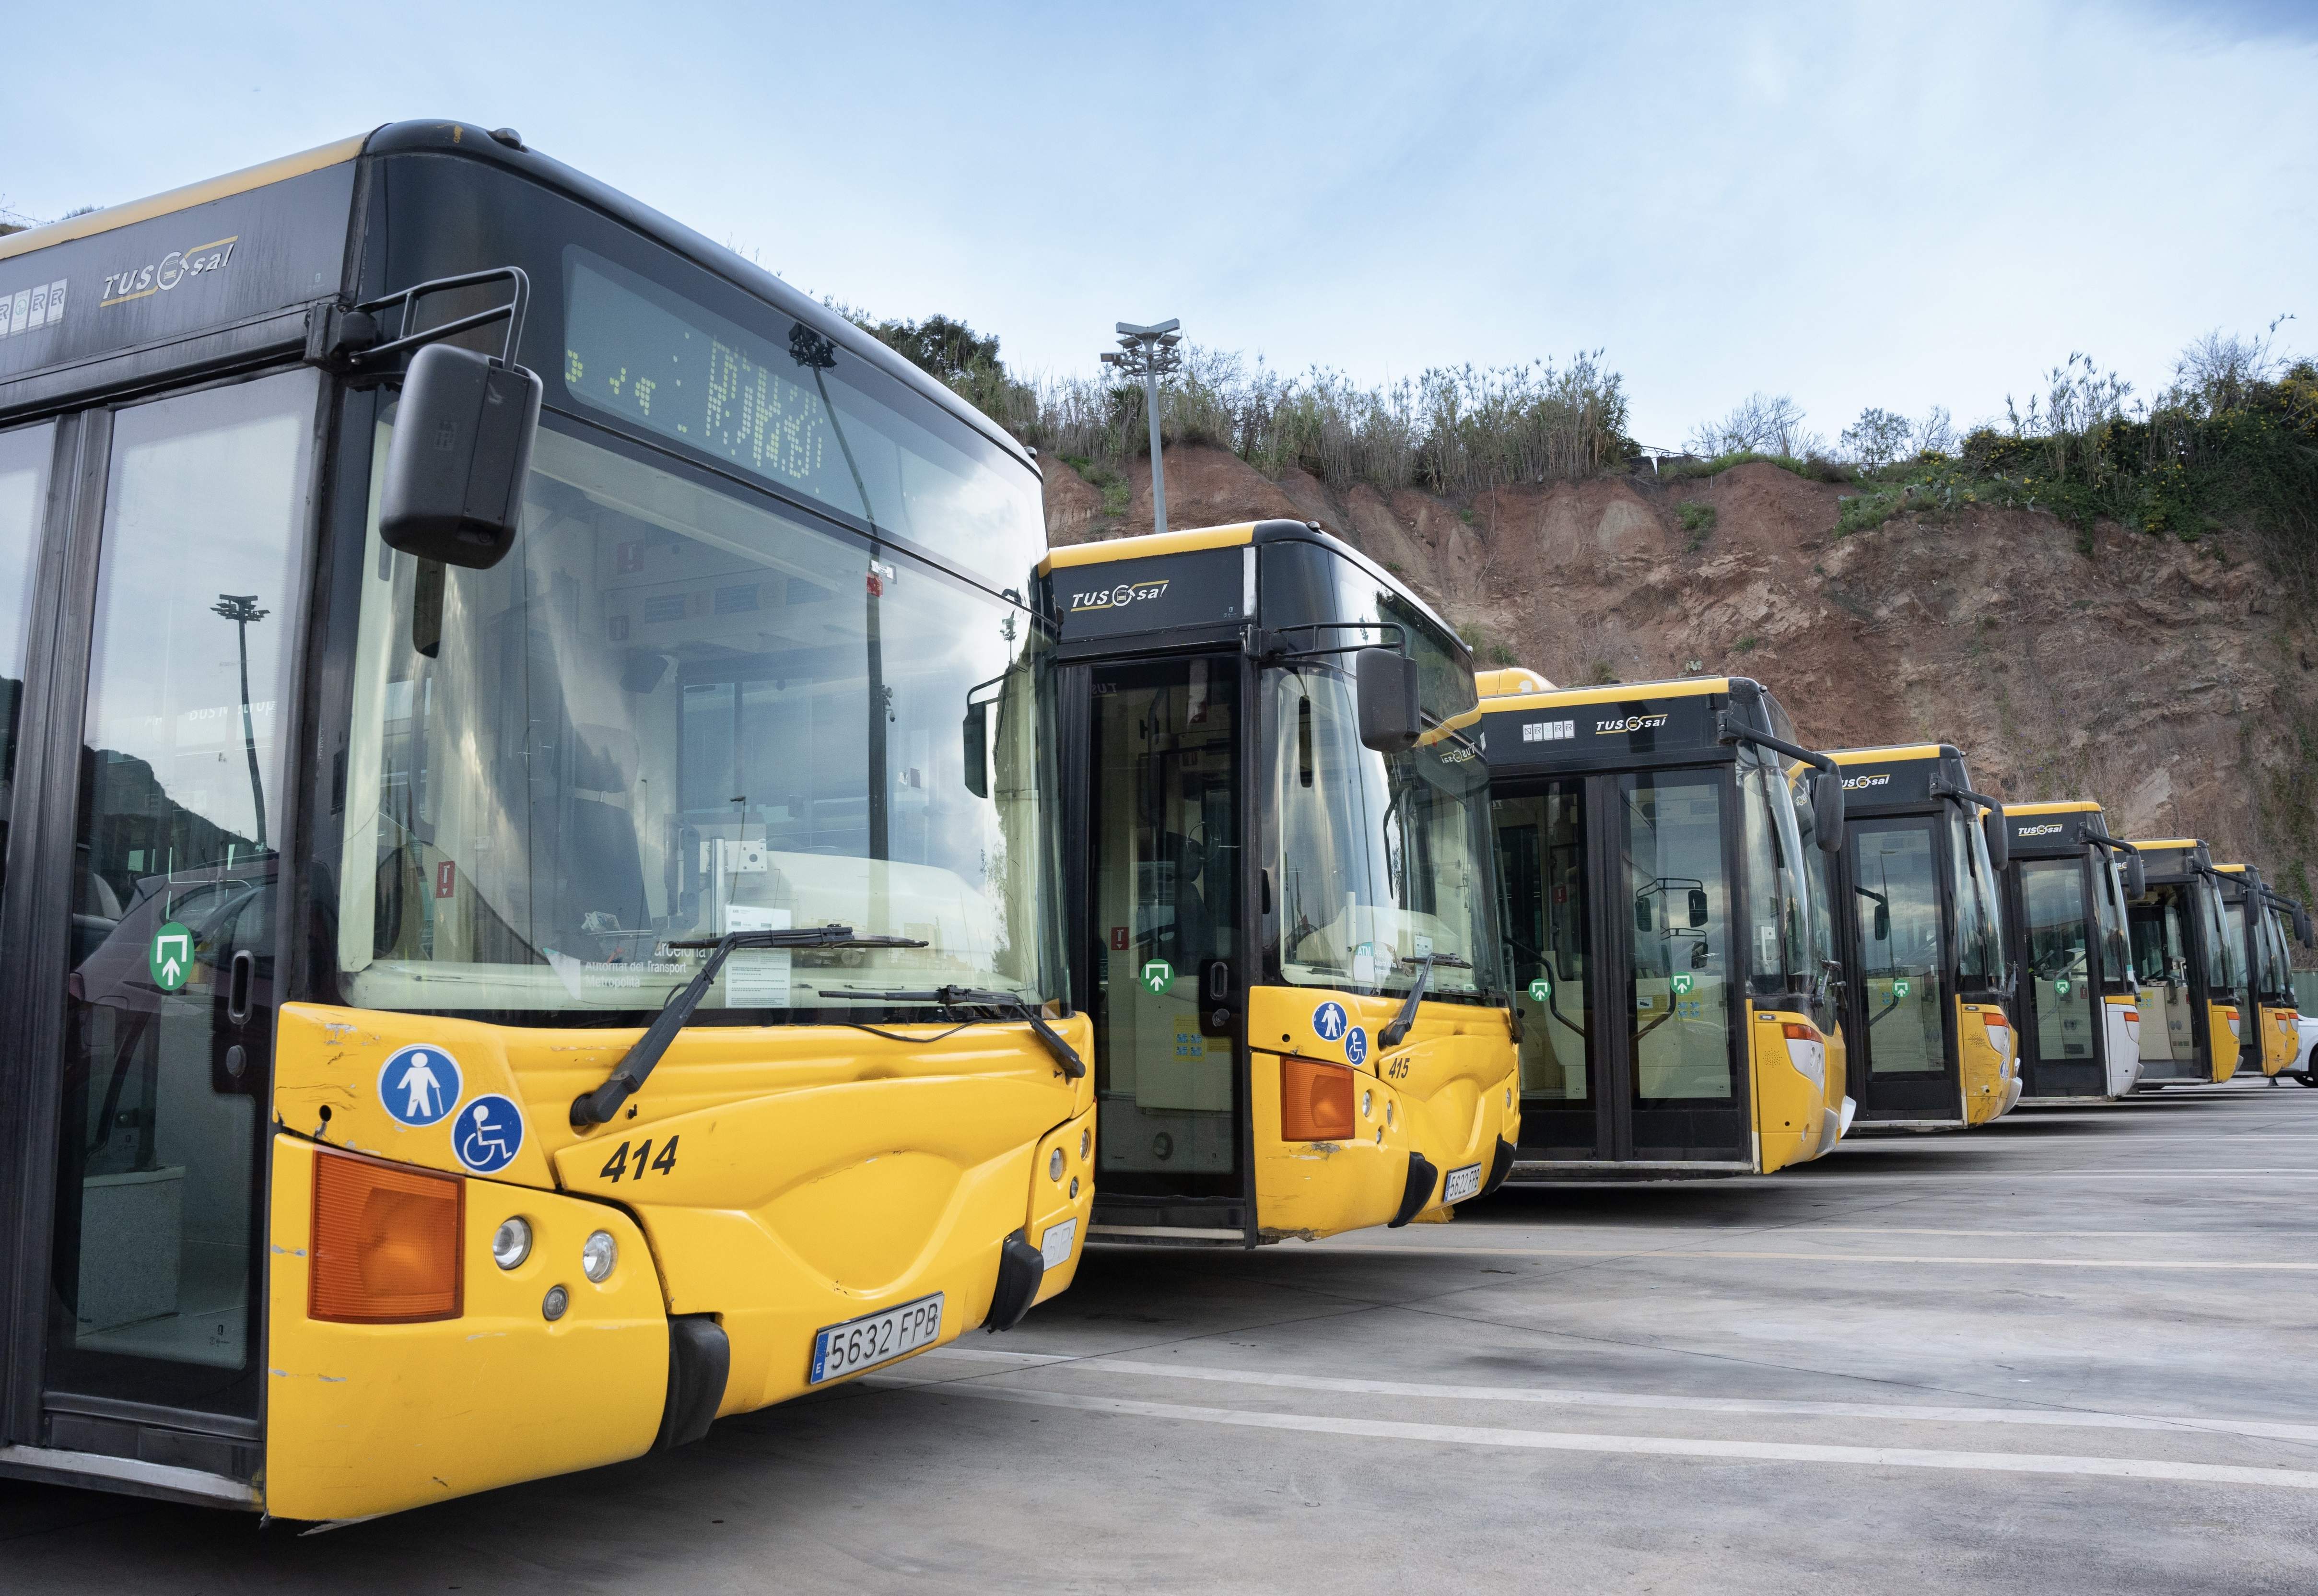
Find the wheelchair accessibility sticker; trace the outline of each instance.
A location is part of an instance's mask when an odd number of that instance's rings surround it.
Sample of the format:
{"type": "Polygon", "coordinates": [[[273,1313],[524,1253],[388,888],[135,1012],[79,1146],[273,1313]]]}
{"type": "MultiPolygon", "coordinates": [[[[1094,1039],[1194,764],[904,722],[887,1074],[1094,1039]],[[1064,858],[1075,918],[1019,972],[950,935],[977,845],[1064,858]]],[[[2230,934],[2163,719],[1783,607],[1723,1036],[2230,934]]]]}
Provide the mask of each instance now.
{"type": "Polygon", "coordinates": [[[1356,1068],[1363,1064],[1368,1053],[1368,1038],[1364,1027],[1352,1026],[1343,1040],[1347,1062],[1356,1068]]]}
{"type": "Polygon", "coordinates": [[[499,1095],[487,1093],[461,1106],[453,1132],[454,1150],[460,1162],[473,1174],[491,1174],[506,1168],[515,1158],[524,1141],[524,1124],[520,1110],[510,1099],[499,1095]]]}
{"type": "Polygon", "coordinates": [[[462,1074],[453,1057],[441,1049],[430,1046],[409,1046],[392,1052],[381,1069],[377,1088],[381,1104],[399,1123],[414,1128],[431,1126],[447,1116],[462,1094],[462,1074]]]}
{"type": "Polygon", "coordinates": [[[1347,1013],[1340,1003],[1332,1000],[1324,1002],[1316,1007],[1312,1016],[1312,1025],[1316,1035],[1322,1041],[1335,1042],[1344,1040],[1349,1025],[1347,1013]]]}

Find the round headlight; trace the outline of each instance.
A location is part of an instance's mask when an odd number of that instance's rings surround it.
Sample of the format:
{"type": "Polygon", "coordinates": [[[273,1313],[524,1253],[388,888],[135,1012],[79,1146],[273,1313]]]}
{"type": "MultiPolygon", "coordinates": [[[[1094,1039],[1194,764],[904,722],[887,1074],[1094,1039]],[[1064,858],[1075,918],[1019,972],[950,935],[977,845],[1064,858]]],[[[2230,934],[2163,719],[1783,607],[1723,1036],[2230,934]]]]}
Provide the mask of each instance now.
{"type": "Polygon", "coordinates": [[[1075,1200],[1079,1194],[1081,1185],[1079,1177],[1074,1176],[1071,1180],[1068,1191],[1069,1195],[1072,1200],[1075,1200]]]}
{"type": "Polygon", "coordinates": [[[507,1219],[496,1229],[491,1244],[492,1257],[502,1270],[513,1270],[527,1258],[533,1241],[531,1227],[526,1220],[518,1216],[507,1219]]]}
{"type": "Polygon", "coordinates": [[[616,1264],[617,1248],[615,1238],[607,1231],[598,1231],[590,1234],[582,1247],[582,1271],[591,1282],[601,1285],[609,1276],[616,1264]]]}
{"type": "Polygon", "coordinates": [[[1092,1146],[1092,1130],[1083,1130],[1080,1150],[1080,1157],[1083,1162],[1091,1157],[1092,1146]]]}
{"type": "Polygon", "coordinates": [[[1371,1116],[1373,1091],[1363,1091],[1361,1100],[1361,1114],[1363,1118],[1371,1116]]]}
{"type": "Polygon", "coordinates": [[[560,1320],[569,1309],[569,1293],[565,1286],[558,1285],[549,1289],[543,1301],[542,1312],[544,1318],[551,1322],[560,1320]]]}
{"type": "Polygon", "coordinates": [[[1063,1150],[1059,1147],[1053,1150],[1050,1155],[1048,1169],[1051,1179],[1059,1182],[1064,1176],[1065,1166],[1065,1159],[1063,1150]]]}

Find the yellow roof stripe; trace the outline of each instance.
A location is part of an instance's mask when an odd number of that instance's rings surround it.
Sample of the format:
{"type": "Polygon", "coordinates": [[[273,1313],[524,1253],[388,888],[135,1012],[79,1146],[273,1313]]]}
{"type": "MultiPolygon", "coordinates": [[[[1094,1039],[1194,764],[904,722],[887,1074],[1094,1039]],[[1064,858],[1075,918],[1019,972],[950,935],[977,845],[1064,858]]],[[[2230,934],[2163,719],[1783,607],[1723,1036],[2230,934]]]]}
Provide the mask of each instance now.
{"type": "Polygon", "coordinates": [[[2049,814],[2089,812],[2102,813],[2102,806],[2098,802],[2088,800],[2068,800],[2024,804],[2005,804],[2002,808],[2007,815],[2030,816],[2049,814]]]}
{"type": "Polygon", "coordinates": [[[1556,684],[1536,672],[1522,667],[1510,667],[1478,672],[1475,678],[1477,692],[1483,698],[1510,696],[1514,694],[1552,692],[1561,690],[1556,684]]]}
{"type": "Polygon", "coordinates": [[[1191,529],[1051,548],[1036,570],[1042,576],[1058,569],[1218,547],[1244,546],[1252,542],[1254,522],[1229,526],[1191,529]]]}
{"type": "Polygon", "coordinates": [[[1840,764],[1874,763],[1936,759],[1942,756],[1941,745],[1935,744],[1914,744],[1833,751],[1832,757],[1840,764]]]}
{"type": "Polygon", "coordinates": [[[1729,678],[1694,677],[1661,681],[1558,690],[1550,692],[1519,692],[1484,699],[1482,709],[1490,714],[1619,702],[1640,698],[1673,698],[1703,696],[1729,690],[1729,678]]]}
{"type": "Polygon", "coordinates": [[[370,136],[368,132],[151,196],[0,238],[0,259],[6,259],[52,245],[94,235],[261,187],[354,159],[360,155],[370,136]]]}
{"type": "Polygon", "coordinates": [[[2192,849],[2203,845],[2202,839],[2188,838],[2152,840],[2134,840],[2134,846],[2143,849],[2156,849],[2173,848],[2192,849]]]}

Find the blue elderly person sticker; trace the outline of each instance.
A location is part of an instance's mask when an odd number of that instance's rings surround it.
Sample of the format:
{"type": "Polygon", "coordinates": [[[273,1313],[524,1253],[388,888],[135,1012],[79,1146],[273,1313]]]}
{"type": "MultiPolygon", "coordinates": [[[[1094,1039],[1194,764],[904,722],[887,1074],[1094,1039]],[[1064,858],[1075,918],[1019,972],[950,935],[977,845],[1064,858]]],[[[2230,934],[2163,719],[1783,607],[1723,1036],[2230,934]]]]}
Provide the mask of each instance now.
{"type": "Polygon", "coordinates": [[[1348,1017],[1343,1005],[1330,999],[1317,1005],[1312,1014],[1313,1030],[1321,1041],[1333,1043],[1343,1040],[1349,1026],[1348,1017]]]}
{"type": "Polygon", "coordinates": [[[435,1124],[447,1116],[462,1094],[462,1074],[453,1056],[437,1046],[407,1046],[391,1053],[381,1069],[378,1084],[379,1099],[389,1114],[401,1124],[416,1128],[435,1124]]]}
{"type": "Polygon", "coordinates": [[[454,1150],[462,1165],[476,1174],[492,1174],[507,1167],[517,1154],[524,1140],[524,1123],[520,1110],[508,1096],[487,1093],[461,1106],[453,1131],[454,1150]]]}

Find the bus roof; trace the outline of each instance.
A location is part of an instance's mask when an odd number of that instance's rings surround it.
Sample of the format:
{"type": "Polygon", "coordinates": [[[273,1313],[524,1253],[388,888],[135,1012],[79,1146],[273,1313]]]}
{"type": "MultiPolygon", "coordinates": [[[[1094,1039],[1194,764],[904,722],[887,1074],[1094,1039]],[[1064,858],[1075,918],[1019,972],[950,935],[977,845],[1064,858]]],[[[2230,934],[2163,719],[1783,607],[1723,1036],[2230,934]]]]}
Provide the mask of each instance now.
{"type": "MultiPolygon", "coordinates": [[[[1491,713],[1504,713],[1532,708],[1578,707],[1600,703],[1621,703],[1638,699],[1695,698],[1731,692],[1730,677],[1688,677],[1666,681],[1561,688],[1516,689],[1494,695],[1487,707],[1491,713]]],[[[1491,672],[1496,676],[1513,672],[1491,672]]]]}
{"type": "Polygon", "coordinates": [[[2086,812],[2103,812],[2102,805],[2093,800],[2062,800],[2024,804],[2008,803],[2003,806],[2005,814],[2025,816],[2086,812]]]}
{"type": "Polygon", "coordinates": [[[1485,699],[1523,693],[1557,691],[1557,685],[1541,674],[1523,667],[1505,667],[1476,672],[1477,691],[1485,699]]]}
{"type": "MultiPolygon", "coordinates": [[[[0,239],[0,262],[242,195],[361,158],[409,153],[460,157],[498,167],[587,205],[822,334],[971,426],[1034,473],[1040,470],[1035,457],[1018,439],[939,381],[859,327],[763,268],[631,196],[526,146],[517,138],[503,142],[482,126],[443,120],[413,120],[383,124],[369,131],[150,196],[0,239]]],[[[299,295],[303,303],[339,293],[342,285],[333,281],[323,291],[299,295]]],[[[342,256],[346,221],[338,223],[342,256]]]]}
{"type": "Polygon", "coordinates": [[[1831,756],[1840,764],[1868,763],[1893,763],[1916,761],[1929,761],[1950,757],[1962,758],[1961,751],[1946,744],[1915,744],[1875,746],[1831,751],[1831,756]]]}

